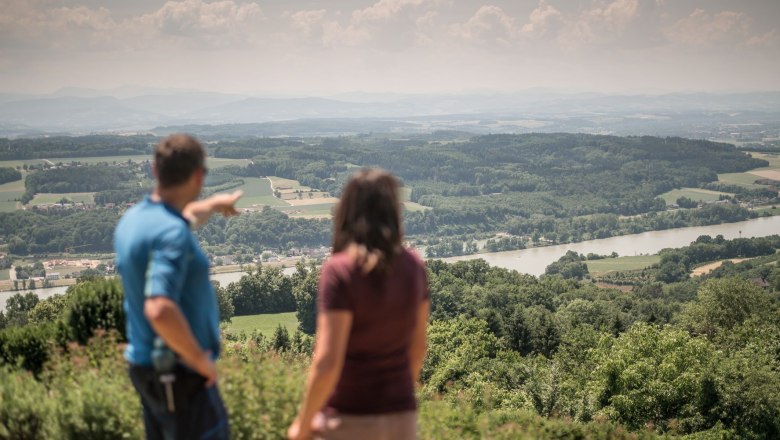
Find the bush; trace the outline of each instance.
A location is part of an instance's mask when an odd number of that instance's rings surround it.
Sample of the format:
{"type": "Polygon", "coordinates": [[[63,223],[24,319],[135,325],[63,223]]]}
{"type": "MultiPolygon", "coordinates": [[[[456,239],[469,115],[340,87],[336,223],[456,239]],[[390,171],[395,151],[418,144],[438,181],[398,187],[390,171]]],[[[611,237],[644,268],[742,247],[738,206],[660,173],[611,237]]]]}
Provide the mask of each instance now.
{"type": "Polygon", "coordinates": [[[70,301],[64,315],[64,321],[69,330],[70,339],[84,345],[92,337],[96,329],[114,330],[118,331],[123,341],[125,337],[125,320],[123,308],[123,293],[120,280],[116,278],[112,279],[100,279],[78,284],[70,293],[70,301]]]}
{"type": "Polygon", "coordinates": [[[50,421],[52,406],[44,385],[34,379],[30,373],[13,371],[6,367],[0,367],[0,440],[35,440],[50,437],[50,421]]]}
{"type": "Polygon", "coordinates": [[[0,361],[6,364],[17,365],[37,375],[42,371],[44,363],[48,360],[50,347],[60,340],[61,326],[54,324],[46,324],[42,325],[30,325],[22,327],[6,329],[0,332],[0,361]]]}

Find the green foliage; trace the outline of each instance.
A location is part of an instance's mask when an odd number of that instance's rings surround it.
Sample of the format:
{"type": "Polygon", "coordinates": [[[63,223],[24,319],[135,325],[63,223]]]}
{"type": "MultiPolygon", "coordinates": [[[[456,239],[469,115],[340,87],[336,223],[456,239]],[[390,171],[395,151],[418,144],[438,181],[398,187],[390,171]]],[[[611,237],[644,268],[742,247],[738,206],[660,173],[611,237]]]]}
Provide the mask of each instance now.
{"type": "Polygon", "coordinates": [[[103,165],[88,166],[84,165],[61,168],[51,168],[29,174],[24,181],[27,192],[33,194],[41,192],[52,193],[90,192],[119,189],[123,186],[129,186],[134,179],[133,174],[126,168],[102,166],[103,165]]]}
{"type": "Polygon", "coordinates": [[[290,337],[287,328],[279,324],[275,330],[272,337],[270,342],[272,349],[278,352],[283,352],[288,351],[292,348],[290,337]]]}
{"type": "Polygon", "coordinates": [[[750,281],[737,278],[712,279],[699,288],[696,302],[689,303],[681,319],[691,333],[704,335],[711,338],[722,332],[727,332],[750,318],[770,319],[772,310],[769,297],[766,293],[750,281]]]}
{"type": "Polygon", "coordinates": [[[227,292],[232,299],[236,316],[251,315],[267,313],[295,312],[295,300],[292,290],[292,283],[289,277],[284,276],[280,268],[272,267],[265,267],[258,265],[255,269],[250,271],[237,282],[231,283],[226,288],[227,292]]]}
{"type": "Polygon", "coordinates": [[[53,324],[45,324],[41,325],[28,325],[16,328],[10,328],[0,331],[0,361],[5,364],[19,365],[23,368],[36,374],[41,373],[44,363],[49,359],[49,347],[62,339],[62,330],[60,326],[53,324]]]}
{"type": "Polygon", "coordinates": [[[214,281],[214,289],[219,309],[219,314],[220,322],[230,322],[235,313],[235,309],[231,292],[227,289],[220,286],[218,282],[214,281]]]}
{"type": "Polygon", "coordinates": [[[283,438],[297,412],[305,381],[305,372],[308,367],[308,359],[296,354],[268,352],[251,341],[227,346],[225,354],[219,364],[221,392],[229,414],[229,420],[232,438],[239,440],[270,439],[283,438]]]}
{"type": "Polygon", "coordinates": [[[21,180],[22,175],[19,171],[14,168],[6,167],[0,167],[0,184],[4,184],[10,182],[21,180]]]}
{"type": "Polygon", "coordinates": [[[31,292],[27,292],[26,294],[16,293],[6,300],[5,320],[4,327],[23,326],[28,323],[30,313],[39,302],[37,295],[31,292]]]}
{"type": "Polygon", "coordinates": [[[0,237],[4,238],[9,244],[8,249],[10,253],[18,255],[25,255],[29,253],[62,252],[72,248],[78,248],[78,251],[111,251],[112,247],[113,232],[118,220],[118,214],[112,210],[101,209],[89,211],[61,212],[46,214],[29,211],[17,211],[6,213],[0,213],[0,237]]]}
{"type": "Polygon", "coordinates": [[[123,293],[120,279],[113,279],[102,279],[76,285],[70,293],[70,300],[64,315],[64,322],[68,329],[70,339],[84,345],[94,334],[97,329],[110,330],[117,330],[124,339],[125,321],[123,306],[123,293]]]}
{"type": "Polygon", "coordinates": [[[703,416],[709,408],[712,376],[711,369],[714,363],[715,351],[706,340],[690,337],[686,332],[669,328],[664,329],[642,324],[635,324],[631,329],[614,340],[604,340],[592,354],[599,366],[588,386],[592,391],[592,397],[599,413],[634,430],[640,429],[649,423],[662,430],[678,430],[682,432],[694,432],[707,427],[706,420],[703,416]]]}
{"type": "Polygon", "coordinates": [[[676,203],[679,207],[684,208],[697,208],[698,206],[698,201],[692,199],[684,196],[680,196],[676,201],[676,203]]]}
{"type": "Polygon", "coordinates": [[[584,255],[579,255],[577,252],[569,251],[557,261],[547,266],[545,270],[545,275],[559,275],[565,279],[576,279],[580,280],[589,274],[587,264],[583,261],[586,259],[584,255]]]}
{"type": "Polygon", "coordinates": [[[44,385],[36,380],[29,373],[13,371],[6,366],[0,366],[0,440],[36,440],[50,437],[52,433],[50,416],[53,404],[44,385]]]}
{"type": "Polygon", "coordinates": [[[296,316],[298,320],[300,330],[309,335],[313,335],[316,329],[317,309],[317,293],[320,271],[312,265],[307,269],[301,261],[296,267],[296,273],[292,276],[293,286],[293,294],[295,298],[296,306],[296,316]]]}
{"type": "Polygon", "coordinates": [[[136,136],[101,135],[77,136],[76,137],[56,136],[34,138],[0,139],[0,160],[14,160],[44,158],[104,156],[116,156],[140,154],[151,154],[153,145],[158,142],[158,138],[146,135],[136,136]]]}
{"type": "Polygon", "coordinates": [[[285,214],[266,206],[261,212],[250,212],[230,219],[214,218],[198,232],[198,236],[206,248],[210,245],[227,245],[259,252],[270,249],[290,249],[296,247],[308,247],[325,245],[330,241],[331,225],[328,220],[319,220],[288,218],[285,214]]]}
{"type": "Polygon", "coordinates": [[[48,367],[43,380],[58,402],[52,413],[58,438],[73,440],[82,439],[95,439],[105,440],[127,438],[142,438],[142,423],[140,419],[139,398],[128,379],[126,362],[121,358],[120,335],[115,332],[106,333],[101,331],[84,346],[71,345],[67,352],[60,352],[54,355],[48,367]]]}
{"type": "Polygon", "coordinates": [[[429,348],[421,374],[421,378],[431,390],[439,392],[445,390],[448,385],[463,379],[487,360],[494,358],[501,347],[498,339],[489,330],[486,322],[475,319],[458,318],[451,320],[433,322],[428,331],[429,348]]]}

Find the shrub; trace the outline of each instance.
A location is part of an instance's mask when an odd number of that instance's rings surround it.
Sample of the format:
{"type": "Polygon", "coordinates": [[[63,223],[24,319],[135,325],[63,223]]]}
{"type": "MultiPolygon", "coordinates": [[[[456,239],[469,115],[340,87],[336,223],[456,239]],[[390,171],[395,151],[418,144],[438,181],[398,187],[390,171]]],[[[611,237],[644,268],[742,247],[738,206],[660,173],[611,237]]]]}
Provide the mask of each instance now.
{"type": "Polygon", "coordinates": [[[116,279],[100,279],[79,284],[70,292],[70,301],[64,315],[64,321],[69,330],[70,339],[84,345],[92,337],[96,329],[117,330],[124,340],[125,328],[125,320],[123,308],[123,293],[120,280],[116,279]]]}
{"type": "Polygon", "coordinates": [[[48,397],[44,385],[34,379],[30,373],[25,372],[13,371],[8,367],[0,367],[0,440],[35,440],[50,437],[50,421],[52,406],[52,402],[48,397]]]}

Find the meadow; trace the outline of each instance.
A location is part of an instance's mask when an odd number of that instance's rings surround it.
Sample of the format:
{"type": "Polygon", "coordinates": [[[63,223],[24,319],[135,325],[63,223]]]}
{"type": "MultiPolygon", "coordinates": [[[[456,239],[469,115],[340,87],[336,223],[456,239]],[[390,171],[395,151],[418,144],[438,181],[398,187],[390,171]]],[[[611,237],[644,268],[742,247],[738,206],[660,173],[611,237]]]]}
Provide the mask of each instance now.
{"type": "Polygon", "coordinates": [[[22,180],[11,182],[0,185],[0,212],[8,212],[16,210],[18,203],[15,199],[19,198],[25,193],[24,180],[24,172],[22,180]]]}
{"type": "Polygon", "coordinates": [[[629,256],[596,260],[589,260],[585,262],[591,274],[598,273],[603,273],[619,271],[628,271],[646,268],[660,261],[660,255],[642,255],[638,256],[629,256]]]}
{"type": "Polygon", "coordinates": [[[707,202],[710,201],[718,201],[720,196],[733,196],[733,194],[697,188],[683,188],[679,189],[675,189],[663,194],[659,195],[668,205],[675,204],[678,198],[685,197],[695,201],[707,202]]]}
{"type": "Polygon", "coordinates": [[[241,186],[234,189],[236,190],[241,189],[244,193],[237,205],[240,208],[258,208],[265,205],[275,207],[280,207],[289,206],[286,202],[274,197],[269,180],[265,178],[249,177],[242,178],[245,183],[241,186]]]}
{"type": "Polygon", "coordinates": [[[298,329],[298,322],[295,312],[289,312],[287,313],[263,314],[243,316],[233,316],[225,331],[229,333],[236,334],[243,332],[250,334],[255,330],[267,337],[271,337],[275,329],[280,325],[286,328],[291,335],[298,329]]]}

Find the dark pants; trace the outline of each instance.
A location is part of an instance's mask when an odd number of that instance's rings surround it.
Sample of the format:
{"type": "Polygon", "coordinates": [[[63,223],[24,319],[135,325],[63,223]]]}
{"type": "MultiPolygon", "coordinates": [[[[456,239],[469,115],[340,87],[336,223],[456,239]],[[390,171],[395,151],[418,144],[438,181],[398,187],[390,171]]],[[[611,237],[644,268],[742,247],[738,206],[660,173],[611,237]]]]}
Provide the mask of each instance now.
{"type": "Polygon", "coordinates": [[[229,440],[228,416],[217,387],[206,388],[204,377],[180,365],[175,368],[173,373],[176,378],[172,385],[174,398],[174,412],[169,412],[165,387],[159,380],[159,375],[150,367],[131,365],[129,369],[130,378],[141,398],[147,440],[229,440]]]}

